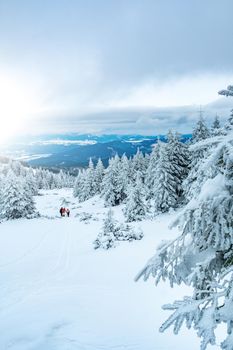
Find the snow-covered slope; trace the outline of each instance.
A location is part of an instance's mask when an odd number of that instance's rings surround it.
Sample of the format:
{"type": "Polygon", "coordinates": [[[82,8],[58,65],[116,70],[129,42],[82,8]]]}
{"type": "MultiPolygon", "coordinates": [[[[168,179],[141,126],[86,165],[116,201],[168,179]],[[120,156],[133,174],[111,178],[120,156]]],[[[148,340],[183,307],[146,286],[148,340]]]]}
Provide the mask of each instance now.
{"type": "MultiPolygon", "coordinates": [[[[82,204],[77,203],[70,190],[44,191],[42,196],[37,197],[37,208],[44,217],[31,220],[24,219],[0,223],[0,274],[1,278],[0,299],[0,349],[21,350],[119,350],[128,349],[135,350],[184,349],[195,350],[199,348],[199,341],[194,333],[185,330],[178,336],[174,336],[170,330],[163,335],[158,332],[159,327],[167,315],[161,309],[161,305],[183,296],[188,290],[184,286],[171,290],[168,284],[160,284],[156,289],[152,283],[134,282],[134,277],[153,253],[157,244],[163,239],[172,239],[178,232],[169,231],[167,227],[172,215],[159,216],[156,221],[145,221],[139,224],[145,235],[141,241],[129,242],[121,242],[116,248],[106,251],[93,249],[92,243],[100,229],[104,215],[107,210],[100,199],[96,197],[82,204]],[[71,209],[71,217],[59,218],[59,209],[62,204],[71,209]],[[80,220],[82,212],[93,213],[93,218],[88,223],[80,220]]],[[[123,221],[121,207],[114,208],[116,218],[123,221]]]]}

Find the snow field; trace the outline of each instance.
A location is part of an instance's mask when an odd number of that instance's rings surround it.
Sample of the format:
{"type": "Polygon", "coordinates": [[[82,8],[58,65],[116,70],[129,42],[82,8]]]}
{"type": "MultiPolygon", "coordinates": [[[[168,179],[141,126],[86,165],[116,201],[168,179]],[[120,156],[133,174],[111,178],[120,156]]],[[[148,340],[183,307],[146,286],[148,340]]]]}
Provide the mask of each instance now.
{"type": "MultiPolygon", "coordinates": [[[[152,283],[134,282],[135,276],[153,254],[156,246],[161,240],[174,238],[177,232],[168,230],[167,226],[173,215],[162,215],[154,221],[144,221],[134,225],[141,227],[145,235],[141,241],[127,242],[120,242],[116,248],[107,251],[93,249],[92,243],[101,229],[103,218],[108,209],[104,208],[102,200],[96,197],[80,204],[72,196],[71,190],[58,190],[42,191],[40,196],[36,196],[37,208],[43,217],[31,220],[23,219],[0,223],[0,272],[2,283],[0,291],[0,349],[21,350],[124,350],[137,350],[184,349],[195,350],[199,348],[199,340],[193,331],[184,330],[176,337],[170,330],[163,334],[159,333],[159,327],[168,315],[161,310],[161,306],[192,292],[185,287],[171,289],[168,284],[160,284],[156,289],[152,283]],[[92,213],[96,220],[90,220],[89,224],[80,221],[75,215],[82,212],[92,213]],[[70,208],[72,217],[59,218],[59,209],[62,204],[70,208]]],[[[113,208],[116,220],[123,221],[122,207],[113,208]]]]}

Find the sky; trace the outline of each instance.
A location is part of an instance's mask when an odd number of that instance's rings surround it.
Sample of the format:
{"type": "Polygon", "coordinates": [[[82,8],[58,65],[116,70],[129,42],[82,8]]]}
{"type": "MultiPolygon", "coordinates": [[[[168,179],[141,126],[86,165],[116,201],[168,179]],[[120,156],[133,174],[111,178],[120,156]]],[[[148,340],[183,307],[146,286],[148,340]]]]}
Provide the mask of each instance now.
{"type": "Polygon", "coordinates": [[[233,104],[233,100],[218,96],[217,92],[233,82],[233,47],[232,43],[233,29],[233,0],[227,0],[97,0],[0,0],[0,118],[4,120],[0,138],[12,132],[79,132],[100,133],[107,132],[156,134],[166,132],[168,128],[175,128],[181,132],[189,132],[198,116],[198,111],[201,105],[208,123],[212,120],[217,112],[224,120],[233,104]]]}

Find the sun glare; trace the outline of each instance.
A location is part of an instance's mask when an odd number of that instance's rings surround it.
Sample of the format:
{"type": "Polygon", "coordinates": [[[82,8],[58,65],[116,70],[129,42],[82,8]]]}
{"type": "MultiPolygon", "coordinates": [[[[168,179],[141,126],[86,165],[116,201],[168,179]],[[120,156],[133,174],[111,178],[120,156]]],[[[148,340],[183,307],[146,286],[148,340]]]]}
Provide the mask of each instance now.
{"type": "Polygon", "coordinates": [[[25,87],[24,84],[17,81],[9,77],[3,76],[0,75],[0,118],[1,122],[0,129],[0,144],[6,143],[11,137],[11,139],[15,136],[24,131],[24,128],[28,128],[29,116],[36,112],[36,104],[35,99],[30,90],[25,87]]]}

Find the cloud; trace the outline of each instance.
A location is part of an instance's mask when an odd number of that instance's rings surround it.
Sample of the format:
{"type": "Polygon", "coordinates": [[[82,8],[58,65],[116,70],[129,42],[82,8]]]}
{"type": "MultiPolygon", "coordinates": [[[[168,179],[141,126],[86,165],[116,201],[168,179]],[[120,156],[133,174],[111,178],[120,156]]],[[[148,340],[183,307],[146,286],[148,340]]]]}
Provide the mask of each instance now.
{"type": "Polygon", "coordinates": [[[215,114],[214,107],[220,113],[226,113],[225,102],[222,107],[216,104],[211,106],[209,104],[217,98],[217,91],[233,82],[233,69],[232,65],[233,47],[230,42],[233,31],[232,13],[233,5],[232,0],[192,0],[188,1],[178,0],[140,0],[98,1],[54,0],[48,1],[11,0],[0,2],[0,32],[5,34],[0,36],[0,64],[4,73],[23,83],[24,88],[35,101],[35,111],[30,111],[29,119],[41,130],[69,129],[101,132],[115,130],[120,132],[137,131],[149,132],[152,127],[165,131],[169,125],[178,127],[183,130],[189,130],[193,116],[200,105],[208,105],[209,114],[215,114]]]}

